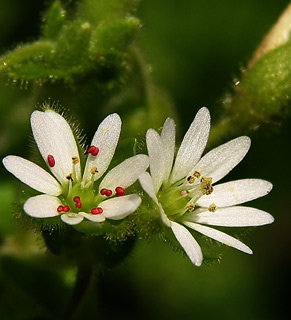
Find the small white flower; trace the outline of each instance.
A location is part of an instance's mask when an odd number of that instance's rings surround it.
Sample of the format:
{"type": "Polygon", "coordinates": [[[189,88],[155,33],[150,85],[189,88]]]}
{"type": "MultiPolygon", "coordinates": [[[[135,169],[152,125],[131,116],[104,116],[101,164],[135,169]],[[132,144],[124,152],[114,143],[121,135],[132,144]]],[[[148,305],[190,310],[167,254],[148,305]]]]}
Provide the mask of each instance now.
{"type": "Polygon", "coordinates": [[[53,175],[32,162],[17,156],[11,155],[4,158],[3,163],[6,169],[24,183],[43,194],[29,198],[25,203],[23,209],[28,215],[38,218],[47,218],[61,215],[61,219],[66,223],[72,225],[78,224],[85,218],[94,222],[103,222],[106,218],[115,220],[122,219],[136,210],[141,202],[140,196],[133,194],[125,195],[125,189],[132,185],[148,167],[148,157],[144,155],[136,155],[124,161],[108,172],[100,184],[96,194],[94,184],[106,171],[113,157],[118,141],[121,129],[121,118],[116,114],[112,114],[106,117],[99,126],[88,149],[88,154],[84,171],[82,175],[81,163],[77,144],[72,131],[65,119],[54,111],[49,109],[43,112],[35,110],[31,116],[31,124],[33,135],[39,150],[43,158],[53,175]]]}
{"type": "Polygon", "coordinates": [[[272,184],[266,181],[258,179],[247,179],[234,181],[214,186],[212,185],[227,175],[244,157],[250,148],[250,138],[243,136],[232,140],[212,150],[201,158],[207,142],[210,129],[210,114],[206,107],[200,109],[183,139],[174,162],[175,144],[175,124],[173,120],[168,118],[164,124],[161,134],[152,129],[147,130],[146,139],[150,163],[150,169],[151,175],[145,171],[139,178],[141,185],[158,207],[159,213],[164,224],[171,229],[192,262],[197,266],[201,265],[203,258],[200,246],[186,227],[190,228],[222,243],[247,253],[251,254],[252,250],[240,241],[222,232],[204,225],[235,227],[257,226],[272,223],[274,219],[271,215],[258,209],[236,205],[264,196],[272,189],[272,184]]]}

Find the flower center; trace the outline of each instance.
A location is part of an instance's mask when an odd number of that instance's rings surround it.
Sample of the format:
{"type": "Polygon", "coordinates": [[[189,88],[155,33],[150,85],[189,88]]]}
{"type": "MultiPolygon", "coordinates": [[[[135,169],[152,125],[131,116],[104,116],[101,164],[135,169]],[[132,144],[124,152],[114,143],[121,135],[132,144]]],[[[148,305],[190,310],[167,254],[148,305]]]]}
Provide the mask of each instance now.
{"type": "MultiPolygon", "coordinates": [[[[201,174],[199,171],[195,171],[192,175],[188,176],[185,180],[181,180],[177,182],[172,185],[162,188],[159,192],[157,196],[159,201],[168,217],[175,220],[184,215],[187,211],[191,213],[195,211],[196,203],[202,196],[206,195],[210,195],[213,191],[212,178],[203,176],[201,178],[201,174]]],[[[211,213],[216,211],[216,204],[211,204],[208,209],[211,213]]]]}
{"type": "MultiPolygon", "coordinates": [[[[114,190],[103,188],[97,193],[94,187],[94,181],[86,187],[82,186],[81,181],[77,181],[76,178],[77,174],[76,173],[75,166],[80,162],[80,158],[77,156],[72,157],[73,168],[72,172],[66,175],[66,180],[67,178],[69,184],[63,185],[63,194],[58,197],[63,203],[56,208],[58,213],[70,213],[77,214],[80,212],[90,213],[93,215],[95,215],[103,213],[103,208],[98,205],[105,200],[103,196],[108,197],[114,196],[119,197],[125,195],[125,190],[122,186],[117,186],[114,190]]],[[[92,145],[86,151],[93,156],[97,156],[99,152],[99,147],[92,145]]],[[[47,162],[50,167],[54,167],[56,164],[55,159],[53,155],[47,155],[47,162]]],[[[92,167],[90,171],[91,171],[92,177],[98,172],[97,167],[92,167]]]]}

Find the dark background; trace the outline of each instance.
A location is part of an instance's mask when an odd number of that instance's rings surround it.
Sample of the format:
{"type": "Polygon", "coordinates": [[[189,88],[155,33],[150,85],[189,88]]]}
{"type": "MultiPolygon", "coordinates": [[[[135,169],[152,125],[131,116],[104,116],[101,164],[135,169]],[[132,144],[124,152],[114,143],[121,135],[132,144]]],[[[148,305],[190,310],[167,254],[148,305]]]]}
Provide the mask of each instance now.
{"type": "MultiPolygon", "coordinates": [[[[230,248],[222,247],[223,257],[222,263],[211,266],[194,267],[183,255],[174,253],[171,247],[156,241],[140,243],[122,269],[102,275],[98,284],[99,290],[98,301],[102,306],[103,318],[114,319],[230,319],[247,320],[289,319],[290,313],[290,238],[290,142],[289,119],[285,119],[279,128],[269,128],[252,136],[252,147],[243,162],[228,176],[227,180],[249,177],[267,179],[275,185],[269,197],[255,201],[251,205],[270,212],[275,218],[275,224],[255,229],[245,241],[254,250],[254,255],[250,256],[230,248]]],[[[152,69],[152,77],[156,85],[164,90],[173,100],[180,123],[180,132],[184,133],[199,108],[204,105],[210,108],[214,123],[220,112],[224,95],[239,75],[256,47],[287,5],[289,1],[257,0],[234,1],[226,0],[187,1],[143,0],[136,15],[142,20],[143,28],[138,40],[152,69]]],[[[16,44],[38,38],[41,15],[49,1],[0,0],[0,54],[14,48],[16,44]]],[[[15,113],[8,115],[16,121],[18,130],[25,133],[14,142],[14,134],[3,124],[0,139],[1,158],[8,153],[10,141],[18,144],[17,153],[22,155],[21,150],[25,150],[29,132],[28,117],[34,106],[28,111],[20,106],[15,113]]],[[[0,231],[4,236],[15,230],[21,235],[24,231],[15,227],[9,215],[10,202],[15,195],[16,182],[1,169],[1,179],[0,186],[2,206],[0,231]]],[[[10,99],[14,101],[28,94],[22,90],[6,88],[1,81],[0,98],[0,108],[6,109],[10,99]]],[[[30,259],[32,250],[28,249],[23,255],[30,259]]],[[[1,112],[2,122],[5,114],[1,112]]]]}

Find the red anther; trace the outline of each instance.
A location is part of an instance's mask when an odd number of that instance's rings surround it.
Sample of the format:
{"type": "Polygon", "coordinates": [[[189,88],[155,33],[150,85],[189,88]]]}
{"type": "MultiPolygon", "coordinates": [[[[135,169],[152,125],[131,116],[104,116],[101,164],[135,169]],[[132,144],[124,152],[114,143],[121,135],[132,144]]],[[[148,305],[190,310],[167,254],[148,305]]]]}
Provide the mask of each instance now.
{"type": "Polygon", "coordinates": [[[55,160],[53,156],[52,155],[48,155],[47,160],[48,163],[50,167],[54,167],[55,165],[55,160]]]}
{"type": "Polygon", "coordinates": [[[107,188],[105,195],[108,197],[112,195],[112,191],[108,189],[107,188]]]}
{"type": "Polygon", "coordinates": [[[81,201],[77,202],[76,202],[75,206],[77,206],[75,207],[80,209],[82,206],[82,205],[81,201]]]}
{"type": "Polygon", "coordinates": [[[64,207],[61,205],[59,205],[57,209],[57,213],[58,211],[59,213],[64,211],[64,207]]]}
{"type": "Polygon", "coordinates": [[[73,201],[77,203],[78,202],[80,202],[80,197],[79,196],[75,196],[73,199],[73,201]]]}
{"type": "Polygon", "coordinates": [[[93,156],[97,156],[97,155],[99,152],[99,148],[95,146],[90,146],[87,151],[89,153],[93,156]]]}
{"type": "Polygon", "coordinates": [[[121,187],[117,187],[115,188],[116,194],[117,197],[122,196],[124,196],[125,192],[125,189],[121,187]]]}
{"type": "Polygon", "coordinates": [[[63,209],[64,212],[69,212],[70,211],[70,207],[68,206],[64,206],[63,209]]]}
{"type": "Polygon", "coordinates": [[[103,209],[99,207],[95,208],[94,207],[91,211],[92,214],[99,214],[103,213],[103,209]]]}
{"type": "Polygon", "coordinates": [[[100,190],[100,194],[102,195],[106,195],[106,193],[107,189],[104,188],[100,190]]]}
{"type": "Polygon", "coordinates": [[[109,196],[108,197],[112,195],[112,190],[104,188],[100,190],[100,194],[103,195],[109,196]]]}

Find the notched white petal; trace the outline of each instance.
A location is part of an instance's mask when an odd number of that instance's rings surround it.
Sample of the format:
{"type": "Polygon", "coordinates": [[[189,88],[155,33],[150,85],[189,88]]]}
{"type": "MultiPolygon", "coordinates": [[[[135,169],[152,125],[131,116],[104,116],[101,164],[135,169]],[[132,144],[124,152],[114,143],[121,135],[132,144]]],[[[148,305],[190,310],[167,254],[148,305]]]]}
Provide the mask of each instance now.
{"type": "Polygon", "coordinates": [[[153,183],[153,180],[151,176],[148,172],[143,172],[139,177],[139,181],[144,191],[153,199],[156,204],[159,204],[158,199],[157,199],[153,183]]]}
{"type": "Polygon", "coordinates": [[[183,222],[186,226],[213,239],[222,243],[249,254],[252,254],[252,250],[247,246],[243,243],[235,238],[230,236],[227,234],[212,228],[193,223],[189,222],[183,222]]]}
{"type": "Polygon", "coordinates": [[[242,227],[259,226],[269,224],[273,222],[274,220],[273,216],[266,212],[255,208],[240,206],[231,207],[219,208],[214,212],[210,212],[206,209],[198,209],[195,214],[187,217],[187,220],[195,222],[209,225],[229,227],[242,227]]]}
{"type": "Polygon", "coordinates": [[[171,170],[172,169],[175,150],[175,123],[173,119],[169,118],[167,118],[163,126],[163,128],[161,134],[161,141],[163,146],[164,152],[164,175],[163,179],[166,183],[168,181],[171,170]]]}
{"type": "Polygon", "coordinates": [[[62,221],[66,223],[67,224],[72,225],[76,225],[83,221],[84,217],[78,214],[69,212],[69,213],[62,214],[61,217],[62,221]]]}
{"type": "Polygon", "coordinates": [[[146,136],[146,140],[149,158],[151,176],[152,176],[153,183],[155,191],[156,192],[158,191],[161,186],[162,183],[165,175],[165,160],[164,147],[160,136],[155,130],[151,129],[150,128],[147,132],[146,136]]]}
{"type": "Polygon", "coordinates": [[[198,163],[194,166],[192,171],[199,171],[203,176],[212,177],[212,182],[214,183],[222,178],[230,172],[244,157],[248,151],[250,147],[251,141],[249,137],[245,136],[241,136],[226,143],[210,151],[205,155],[202,158],[198,163]]]}
{"type": "Polygon", "coordinates": [[[95,222],[104,222],[106,220],[103,214],[95,214],[95,215],[90,213],[80,212],[78,214],[84,217],[90,221],[95,222]]]}
{"type": "Polygon", "coordinates": [[[108,173],[104,178],[100,185],[99,189],[105,188],[113,190],[117,187],[121,187],[125,189],[133,184],[138,178],[147,168],[149,164],[148,156],[141,154],[134,156],[125,160],[120,164],[115,167],[111,170],[108,173]]]}
{"type": "Polygon", "coordinates": [[[21,181],[37,191],[51,195],[56,196],[61,195],[62,191],[60,184],[46,171],[37,165],[23,158],[16,156],[10,156],[4,157],[3,162],[6,169],[21,181]]]}
{"type": "Polygon", "coordinates": [[[89,153],[87,160],[83,177],[83,186],[85,186],[89,183],[90,184],[92,176],[91,171],[93,167],[97,168],[98,173],[94,174],[94,179],[95,181],[101,177],[107,169],[110,163],[115,152],[116,147],[119,139],[121,128],[121,120],[118,114],[114,113],[106,117],[100,124],[91,142],[91,146],[99,147],[99,152],[97,156],[93,156],[89,153]]]}
{"type": "Polygon", "coordinates": [[[80,178],[80,164],[78,163],[73,166],[72,157],[79,157],[78,149],[76,143],[72,130],[64,118],[57,113],[51,110],[47,110],[44,112],[38,111],[34,111],[31,116],[31,124],[33,135],[39,150],[45,162],[48,164],[48,155],[54,156],[55,164],[53,167],[49,166],[50,169],[56,177],[62,184],[66,184],[68,182],[66,176],[73,173],[78,181],[80,178]]]}
{"type": "Polygon", "coordinates": [[[102,202],[98,205],[103,209],[103,214],[106,218],[110,219],[115,220],[123,219],[124,218],[135,211],[139,206],[141,202],[140,196],[133,194],[129,195],[128,195],[109,199],[102,202]]]}
{"type": "Polygon", "coordinates": [[[199,245],[190,232],[183,226],[175,222],[172,222],[171,225],[172,230],[176,238],[183,248],[193,264],[197,266],[201,266],[203,258],[201,249],[199,245]]]}
{"type": "Polygon", "coordinates": [[[258,198],[264,196],[270,192],[272,188],[272,184],[267,181],[259,179],[243,179],[241,180],[231,181],[223,184],[215,185],[212,194],[203,196],[197,201],[196,205],[203,207],[207,207],[213,203],[217,206],[220,207],[232,206],[253,200],[258,198]]]}
{"type": "Polygon", "coordinates": [[[29,198],[26,202],[25,201],[23,208],[26,213],[31,216],[37,218],[48,218],[58,216],[59,214],[57,211],[58,206],[62,204],[61,203],[60,200],[56,197],[49,195],[40,195],[29,198]]]}
{"type": "Polygon", "coordinates": [[[141,174],[139,178],[140,183],[143,189],[150,197],[155,202],[159,209],[159,213],[162,221],[165,225],[169,227],[171,226],[171,222],[170,221],[166,215],[163,209],[156,196],[153,184],[153,182],[152,178],[148,172],[144,172],[146,173],[141,174]]]}
{"type": "Polygon", "coordinates": [[[189,128],[184,137],[178,152],[173,169],[170,179],[170,182],[173,183],[185,177],[196,164],[199,160],[204,150],[207,143],[210,129],[210,114],[207,108],[204,107],[199,110],[189,128]]]}

